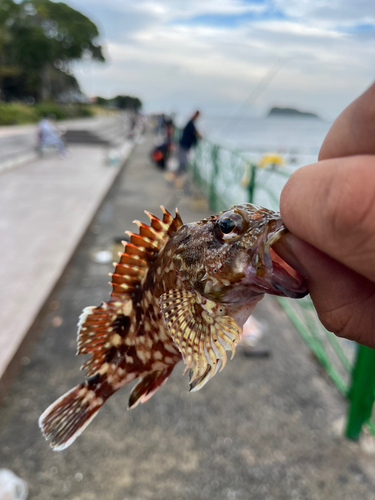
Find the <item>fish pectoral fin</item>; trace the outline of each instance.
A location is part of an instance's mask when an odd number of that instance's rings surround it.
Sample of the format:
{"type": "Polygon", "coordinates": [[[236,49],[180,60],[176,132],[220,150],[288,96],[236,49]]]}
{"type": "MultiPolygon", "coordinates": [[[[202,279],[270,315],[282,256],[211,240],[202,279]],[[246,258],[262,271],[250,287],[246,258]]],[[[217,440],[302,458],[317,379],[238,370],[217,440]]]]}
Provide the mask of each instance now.
{"type": "Polygon", "coordinates": [[[133,389],[129,397],[128,409],[132,409],[136,407],[139,403],[144,403],[150,399],[153,395],[166,381],[170,375],[174,367],[174,366],[162,370],[153,372],[143,377],[136,385],[133,389]]]}
{"type": "Polygon", "coordinates": [[[203,297],[197,292],[184,290],[171,290],[160,297],[161,312],[171,336],[181,353],[186,366],[185,373],[190,370],[190,384],[191,390],[198,390],[211,378],[215,375],[217,371],[223,369],[227,361],[226,350],[231,350],[233,359],[236,345],[240,339],[241,330],[233,318],[227,316],[224,306],[203,297]]]}

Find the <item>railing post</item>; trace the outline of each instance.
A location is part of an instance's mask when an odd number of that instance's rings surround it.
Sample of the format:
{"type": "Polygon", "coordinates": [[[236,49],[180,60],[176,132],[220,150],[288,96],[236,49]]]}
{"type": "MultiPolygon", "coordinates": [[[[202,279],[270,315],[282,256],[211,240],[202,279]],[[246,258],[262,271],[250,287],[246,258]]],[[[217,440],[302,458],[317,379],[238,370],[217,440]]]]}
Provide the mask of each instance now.
{"type": "Polygon", "coordinates": [[[216,181],[218,173],[219,167],[218,162],[218,158],[219,146],[215,145],[212,146],[211,157],[213,169],[212,167],[212,173],[210,185],[209,198],[209,204],[211,209],[216,211],[217,207],[216,181]]]}
{"type": "Polygon", "coordinates": [[[358,350],[356,363],[352,375],[352,384],[348,395],[350,402],[346,432],[347,437],[354,440],[358,440],[364,423],[370,419],[375,396],[375,350],[369,348],[364,346],[359,346],[358,350]]]}
{"type": "Polygon", "coordinates": [[[252,203],[254,202],[254,193],[255,189],[256,173],[256,168],[257,168],[255,164],[251,163],[250,168],[251,168],[250,175],[250,181],[248,187],[249,198],[249,202],[252,203]]]}
{"type": "Polygon", "coordinates": [[[195,147],[194,160],[192,164],[192,173],[194,182],[198,185],[200,184],[199,167],[198,168],[199,160],[199,156],[201,152],[200,149],[201,145],[199,144],[195,147]]]}

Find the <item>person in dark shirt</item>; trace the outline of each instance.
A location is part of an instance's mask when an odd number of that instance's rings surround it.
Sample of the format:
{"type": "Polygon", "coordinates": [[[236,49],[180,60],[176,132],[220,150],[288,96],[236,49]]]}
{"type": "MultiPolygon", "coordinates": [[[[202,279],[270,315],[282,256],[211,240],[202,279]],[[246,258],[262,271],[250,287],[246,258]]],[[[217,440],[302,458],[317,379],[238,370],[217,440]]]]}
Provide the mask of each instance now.
{"type": "Polygon", "coordinates": [[[200,115],[200,111],[196,111],[192,117],[188,122],[183,130],[179,143],[179,147],[178,158],[179,165],[178,169],[176,173],[177,177],[181,177],[186,171],[187,161],[188,157],[188,153],[191,148],[196,145],[197,141],[201,136],[197,130],[194,123],[200,115]]]}

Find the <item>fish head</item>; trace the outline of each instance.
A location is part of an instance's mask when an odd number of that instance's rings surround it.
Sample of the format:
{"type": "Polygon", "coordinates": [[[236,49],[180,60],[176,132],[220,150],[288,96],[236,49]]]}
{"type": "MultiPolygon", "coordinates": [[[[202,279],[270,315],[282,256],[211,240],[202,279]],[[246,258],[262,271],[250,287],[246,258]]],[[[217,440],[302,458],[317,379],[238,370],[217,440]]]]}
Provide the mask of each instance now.
{"type": "Polygon", "coordinates": [[[179,272],[189,281],[193,288],[207,298],[216,302],[235,303],[245,303],[266,293],[273,295],[295,298],[302,298],[308,293],[304,278],[281,259],[271,247],[287,232],[279,213],[248,203],[244,203],[201,221],[184,225],[178,232],[178,241],[175,248],[174,261],[179,272]]]}

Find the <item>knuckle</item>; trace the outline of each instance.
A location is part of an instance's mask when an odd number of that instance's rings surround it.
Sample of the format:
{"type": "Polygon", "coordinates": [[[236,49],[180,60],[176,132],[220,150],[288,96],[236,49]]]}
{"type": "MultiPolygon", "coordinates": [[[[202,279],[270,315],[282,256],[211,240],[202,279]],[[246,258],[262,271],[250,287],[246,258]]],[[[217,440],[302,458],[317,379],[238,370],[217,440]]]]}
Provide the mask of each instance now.
{"type": "MultiPolygon", "coordinates": [[[[333,333],[338,337],[355,341],[361,344],[369,344],[369,337],[373,336],[375,325],[375,312],[366,313],[367,308],[363,308],[356,306],[351,306],[347,307],[339,307],[331,311],[321,312],[318,313],[319,319],[327,330],[333,333]]],[[[371,340],[374,344],[375,339],[371,340]]]]}
{"type": "Polygon", "coordinates": [[[364,184],[363,179],[360,183],[357,179],[362,177],[354,172],[364,166],[363,161],[359,166],[360,159],[353,159],[352,164],[350,169],[346,169],[345,175],[341,175],[340,178],[334,179],[326,193],[325,209],[324,210],[325,221],[328,231],[326,236],[339,243],[343,241],[355,241],[357,245],[359,241],[355,239],[364,229],[364,225],[370,214],[375,213],[375,207],[374,198],[364,184]]]}
{"type": "Polygon", "coordinates": [[[352,323],[352,319],[350,315],[343,315],[341,311],[340,313],[335,310],[330,312],[320,313],[319,318],[322,323],[327,330],[333,333],[337,336],[341,338],[346,338],[352,340],[354,339],[356,332],[351,328],[352,323]]]}

